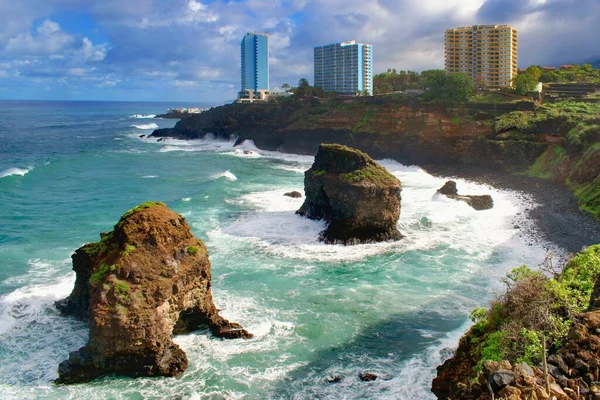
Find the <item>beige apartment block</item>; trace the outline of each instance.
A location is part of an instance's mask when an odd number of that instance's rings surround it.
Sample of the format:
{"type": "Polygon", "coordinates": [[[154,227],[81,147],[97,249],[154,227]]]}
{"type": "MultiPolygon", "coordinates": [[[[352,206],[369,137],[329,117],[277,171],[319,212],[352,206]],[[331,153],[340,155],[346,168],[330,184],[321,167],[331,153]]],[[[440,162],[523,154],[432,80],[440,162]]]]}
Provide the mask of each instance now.
{"type": "Polygon", "coordinates": [[[471,76],[475,85],[490,88],[498,88],[512,86],[512,78],[517,75],[518,70],[517,63],[518,46],[517,41],[517,30],[507,25],[477,25],[445,30],[445,68],[447,72],[454,73],[461,72],[471,76]]]}

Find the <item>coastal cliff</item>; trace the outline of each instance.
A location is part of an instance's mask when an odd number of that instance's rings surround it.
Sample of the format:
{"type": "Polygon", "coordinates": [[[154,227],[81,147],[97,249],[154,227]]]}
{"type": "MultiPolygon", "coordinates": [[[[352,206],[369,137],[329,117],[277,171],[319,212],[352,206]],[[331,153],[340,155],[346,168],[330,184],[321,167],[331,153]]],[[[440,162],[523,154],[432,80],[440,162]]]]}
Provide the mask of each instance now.
{"type": "Polygon", "coordinates": [[[407,165],[418,165],[434,173],[480,179],[517,190],[536,191],[537,200],[546,206],[546,211],[534,211],[529,215],[538,221],[547,237],[570,251],[578,251],[582,245],[590,245],[600,241],[594,217],[600,220],[600,148],[597,144],[600,139],[600,112],[596,106],[567,102],[535,107],[532,102],[473,104],[458,106],[425,103],[414,97],[380,97],[342,99],[308,99],[278,103],[233,104],[218,107],[180,121],[174,128],[155,130],[151,136],[160,138],[199,139],[209,134],[225,140],[237,140],[236,145],[251,139],[260,149],[314,155],[321,143],[337,143],[359,149],[378,159],[390,158],[407,165]],[[576,241],[566,241],[568,226],[578,224],[587,233],[576,233],[576,241]],[[578,208],[592,214],[583,217],[578,208]]]}
{"type": "Polygon", "coordinates": [[[57,383],[73,383],[86,382],[106,374],[113,374],[132,377],[151,376],[177,376],[189,366],[186,354],[172,339],[172,335],[190,332],[206,325],[215,336],[226,338],[249,338],[253,336],[238,324],[227,321],[219,315],[212,298],[211,268],[205,245],[193,236],[185,219],[161,203],[147,202],[126,212],[111,232],[102,235],[101,241],[84,245],[73,256],[73,268],[77,275],[74,289],[69,297],[56,303],[56,307],[63,313],[87,322],[90,330],[88,343],[80,349],[69,354],[69,358],[60,364],[57,383]]]}
{"type": "MultiPolygon", "coordinates": [[[[151,136],[158,137],[168,136],[183,139],[197,139],[209,134],[226,139],[233,137],[240,143],[250,139],[261,149],[303,154],[315,154],[320,143],[337,143],[357,148],[377,159],[391,158],[406,164],[476,166],[499,170],[523,168],[531,164],[547,147],[551,141],[552,132],[536,135],[520,140],[496,135],[489,120],[493,114],[463,109],[450,109],[444,106],[422,104],[416,99],[358,98],[354,99],[316,99],[279,104],[275,103],[233,104],[215,108],[180,121],[174,128],[156,130],[151,136]]],[[[502,112],[501,106],[492,106],[491,113],[502,112]]]]}

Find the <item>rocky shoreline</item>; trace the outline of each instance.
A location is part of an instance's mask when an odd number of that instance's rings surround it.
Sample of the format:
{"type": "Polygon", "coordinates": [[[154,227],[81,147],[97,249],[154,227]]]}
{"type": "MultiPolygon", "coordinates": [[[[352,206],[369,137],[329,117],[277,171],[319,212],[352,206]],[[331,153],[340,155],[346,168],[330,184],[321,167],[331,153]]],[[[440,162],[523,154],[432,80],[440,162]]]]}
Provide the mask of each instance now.
{"type": "MultiPolygon", "coordinates": [[[[564,143],[566,135],[564,119],[548,120],[525,131],[505,132],[497,128],[493,121],[499,110],[481,110],[453,109],[433,104],[421,104],[415,99],[386,99],[370,98],[333,101],[294,102],[289,104],[260,104],[244,105],[234,104],[214,108],[196,116],[183,119],[170,129],[158,129],[150,135],[157,138],[200,139],[209,134],[225,139],[237,138],[236,145],[251,139],[259,149],[295,154],[314,155],[321,143],[336,143],[352,147],[365,152],[375,159],[392,159],[405,165],[417,165],[436,176],[463,178],[496,187],[525,193],[533,197],[533,203],[524,211],[537,227],[531,228],[519,223],[524,239],[530,242],[539,237],[569,252],[577,252],[583,247],[600,242],[600,225],[591,214],[581,211],[573,192],[562,183],[570,173],[565,169],[555,177],[556,181],[529,177],[525,173],[542,155],[554,150],[557,142],[564,143]]],[[[572,161],[575,173],[579,164],[576,157],[572,161]]],[[[597,166],[592,162],[588,168],[593,172],[597,166]]]]}

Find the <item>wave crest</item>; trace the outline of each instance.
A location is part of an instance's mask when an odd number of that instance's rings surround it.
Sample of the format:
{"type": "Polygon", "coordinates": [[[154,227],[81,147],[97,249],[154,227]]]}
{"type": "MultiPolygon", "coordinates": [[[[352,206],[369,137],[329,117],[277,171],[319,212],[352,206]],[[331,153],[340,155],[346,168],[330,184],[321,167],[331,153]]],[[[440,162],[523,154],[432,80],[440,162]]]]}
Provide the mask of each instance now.
{"type": "Polygon", "coordinates": [[[142,114],[135,114],[133,115],[132,115],[128,118],[139,119],[151,119],[156,117],[156,115],[154,114],[150,114],[146,115],[142,114]]]}
{"type": "Polygon", "coordinates": [[[13,167],[0,172],[0,178],[2,178],[15,175],[22,176],[23,176],[29,172],[33,169],[33,167],[25,168],[19,168],[13,167]]]}
{"type": "Polygon", "coordinates": [[[157,129],[160,127],[155,123],[151,123],[149,124],[133,125],[134,128],[144,130],[153,129],[157,129]]]}

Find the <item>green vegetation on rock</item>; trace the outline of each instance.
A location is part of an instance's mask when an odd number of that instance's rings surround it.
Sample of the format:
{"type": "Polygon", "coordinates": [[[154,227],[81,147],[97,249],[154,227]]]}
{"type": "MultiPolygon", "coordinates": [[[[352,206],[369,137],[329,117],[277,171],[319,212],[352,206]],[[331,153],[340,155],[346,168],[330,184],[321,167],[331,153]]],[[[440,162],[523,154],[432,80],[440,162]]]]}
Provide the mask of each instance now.
{"type": "Polygon", "coordinates": [[[191,247],[187,247],[187,251],[189,255],[196,256],[198,254],[199,250],[199,248],[194,246],[189,246],[191,247]]]}
{"type": "Polygon", "coordinates": [[[158,205],[166,207],[166,204],[163,202],[147,201],[132,208],[125,212],[121,217],[118,223],[117,222],[117,227],[121,227],[124,222],[124,221],[132,215],[138,212],[158,205]]]}
{"type": "Polygon", "coordinates": [[[134,245],[129,245],[128,243],[125,247],[124,254],[126,256],[130,254],[137,249],[136,248],[134,245]]]}
{"type": "Polygon", "coordinates": [[[116,269],[116,265],[113,265],[101,264],[97,271],[95,272],[91,275],[89,280],[92,285],[96,285],[102,282],[107,275],[111,272],[115,271],[116,269]]]}
{"type": "Polygon", "coordinates": [[[591,294],[596,280],[600,275],[600,245],[594,245],[584,250],[572,258],[561,273],[552,273],[553,277],[548,277],[541,272],[523,266],[513,269],[503,280],[507,287],[506,293],[496,299],[487,311],[482,308],[475,308],[469,317],[474,323],[468,334],[471,345],[471,353],[476,365],[471,379],[476,379],[486,360],[500,361],[506,359],[512,363],[525,362],[531,365],[536,365],[541,361],[542,349],[542,337],[546,338],[548,346],[556,350],[562,346],[577,315],[588,308],[591,294]]]}
{"type": "Polygon", "coordinates": [[[379,186],[392,185],[397,183],[397,178],[392,175],[382,167],[372,164],[368,164],[367,167],[347,173],[340,174],[340,179],[345,182],[354,183],[369,182],[379,186]]]}
{"type": "Polygon", "coordinates": [[[568,161],[568,157],[564,148],[560,146],[554,146],[545,151],[527,171],[528,176],[544,179],[555,179],[558,175],[558,171],[566,165],[568,161]]]}

